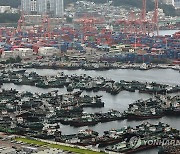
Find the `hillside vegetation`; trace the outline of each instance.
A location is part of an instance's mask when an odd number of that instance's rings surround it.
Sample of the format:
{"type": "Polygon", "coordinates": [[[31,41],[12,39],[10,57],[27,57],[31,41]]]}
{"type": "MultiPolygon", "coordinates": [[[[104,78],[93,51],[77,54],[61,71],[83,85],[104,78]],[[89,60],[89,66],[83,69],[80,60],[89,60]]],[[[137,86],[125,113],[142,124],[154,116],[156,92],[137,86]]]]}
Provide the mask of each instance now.
{"type": "MultiPolygon", "coordinates": [[[[118,6],[133,6],[138,8],[142,8],[142,0],[111,0],[113,1],[113,5],[118,6]]],[[[166,15],[168,15],[172,16],[179,15],[176,12],[174,7],[173,6],[160,3],[159,6],[159,7],[163,9],[166,15]]],[[[19,6],[20,6],[21,0],[0,0],[0,5],[9,5],[16,8],[19,6]]],[[[155,0],[147,0],[147,10],[153,10],[154,8],[154,3],[153,1],[155,0]]],[[[91,1],[97,3],[104,3],[108,1],[106,0],[88,0],[86,1],[91,1]]],[[[69,5],[67,4],[72,3],[77,1],[79,0],[64,0],[65,5],[69,5]]]]}
{"type": "MultiPolygon", "coordinates": [[[[111,0],[113,1],[113,5],[116,6],[120,6],[133,7],[142,8],[142,0],[111,0]]],[[[166,15],[170,16],[174,16],[179,15],[176,12],[175,8],[173,6],[164,4],[163,3],[159,3],[159,8],[162,8],[164,11],[166,15]]],[[[153,0],[147,0],[147,9],[148,11],[152,11],[154,8],[154,4],[153,0]]],[[[89,1],[97,3],[105,3],[108,1],[106,0],[86,0],[89,1]]],[[[65,0],[65,5],[78,1],[79,0],[65,0]]]]}
{"type": "Polygon", "coordinates": [[[2,14],[0,14],[0,23],[17,23],[18,19],[19,21],[20,15],[18,14],[4,13],[2,14]]]}
{"type": "Polygon", "coordinates": [[[20,6],[21,2],[21,0],[0,0],[0,6],[7,6],[5,5],[10,6],[16,8],[19,6],[20,6]]]}

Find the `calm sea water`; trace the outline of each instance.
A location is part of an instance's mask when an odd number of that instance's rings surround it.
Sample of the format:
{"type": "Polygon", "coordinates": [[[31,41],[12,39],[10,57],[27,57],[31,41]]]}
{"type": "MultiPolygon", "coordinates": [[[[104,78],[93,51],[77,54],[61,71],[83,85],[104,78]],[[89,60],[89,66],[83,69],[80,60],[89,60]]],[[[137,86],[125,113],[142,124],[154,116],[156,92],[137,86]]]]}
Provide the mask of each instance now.
{"type": "Polygon", "coordinates": [[[164,35],[162,36],[167,35],[171,35],[179,31],[180,31],[180,30],[160,30],[159,33],[159,35],[164,35]]]}
{"type": "Polygon", "coordinates": [[[27,72],[31,72],[34,71],[42,75],[55,75],[59,72],[64,72],[64,73],[69,75],[76,74],[78,75],[85,74],[89,75],[93,77],[102,76],[105,78],[112,79],[116,81],[125,80],[129,81],[136,80],[143,82],[156,82],[160,83],[176,85],[174,84],[180,84],[180,73],[177,71],[170,69],[153,69],[146,71],[137,70],[125,69],[114,70],[102,71],[97,71],[91,70],[93,71],[77,70],[58,70],[40,69],[39,70],[33,69],[28,69],[27,72]]]}

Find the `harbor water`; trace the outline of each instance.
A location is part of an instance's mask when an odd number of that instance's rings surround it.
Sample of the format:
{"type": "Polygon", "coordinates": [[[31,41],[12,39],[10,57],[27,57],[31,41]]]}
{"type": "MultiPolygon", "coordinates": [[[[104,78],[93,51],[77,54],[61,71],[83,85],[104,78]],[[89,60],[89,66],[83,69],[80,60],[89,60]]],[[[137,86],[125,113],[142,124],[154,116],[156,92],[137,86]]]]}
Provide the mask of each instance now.
{"type": "Polygon", "coordinates": [[[27,72],[31,72],[34,71],[39,74],[42,75],[55,75],[59,72],[63,72],[68,75],[78,74],[76,75],[86,74],[93,77],[103,76],[105,78],[111,79],[115,81],[125,80],[129,81],[136,80],[143,82],[156,82],[165,84],[169,84],[173,85],[180,84],[180,74],[178,71],[170,69],[153,69],[146,71],[139,70],[125,69],[112,70],[104,71],[93,71],[95,70],[90,71],[80,70],[82,69],[76,70],[58,70],[40,69],[39,70],[33,69],[28,69],[27,72]]]}
{"type": "Polygon", "coordinates": [[[179,31],[180,31],[180,30],[160,30],[159,33],[159,35],[165,36],[166,35],[171,35],[179,31]]]}
{"type": "MultiPolygon", "coordinates": [[[[169,69],[154,69],[145,71],[125,69],[118,69],[120,70],[99,71],[95,71],[75,70],[71,71],[65,70],[63,72],[68,75],[75,74],[79,75],[81,74],[85,74],[89,75],[93,77],[99,76],[103,76],[105,78],[112,79],[116,81],[125,80],[131,81],[132,80],[137,80],[143,82],[153,82],[164,83],[172,85],[180,85],[180,73],[177,71],[169,69]]],[[[97,95],[102,95],[102,100],[106,103],[104,108],[93,109],[89,108],[85,108],[85,112],[91,113],[100,111],[105,112],[111,109],[118,110],[122,112],[127,109],[129,104],[139,99],[147,99],[153,96],[152,95],[133,92],[121,91],[118,95],[114,96],[108,93],[100,91],[96,93],[92,92],[83,92],[83,94],[87,94],[92,96],[97,95]]],[[[99,132],[101,136],[105,130],[113,129],[117,129],[126,126],[135,126],[142,123],[144,121],[134,121],[120,120],[122,121],[117,121],[105,123],[100,123],[94,126],[88,127],[84,127],[76,128],[68,126],[61,125],[61,129],[63,134],[71,134],[76,133],[80,130],[88,128],[92,129],[99,132]]],[[[8,89],[13,88],[22,91],[29,91],[34,93],[37,92],[45,93],[49,91],[55,90],[59,90],[59,93],[67,93],[66,88],[60,88],[62,89],[55,88],[45,89],[29,86],[23,85],[23,86],[11,84],[4,84],[1,88],[8,89]]],[[[157,123],[160,121],[169,124],[175,128],[180,129],[180,125],[178,122],[180,118],[176,117],[162,117],[164,118],[149,120],[145,120],[153,123],[157,123]]],[[[34,71],[41,75],[55,75],[59,72],[62,72],[62,70],[40,69],[41,70],[33,69],[28,69],[27,72],[31,72],[34,71]]],[[[149,150],[148,153],[153,154],[157,153],[158,149],[154,150],[149,150]]],[[[140,154],[145,154],[147,151],[143,153],[140,154]]]]}
{"type": "MultiPolygon", "coordinates": [[[[41,75],[55,75],[59,72],[63,72],[68,75],[76,74],[78,75],[82,74],[86,74],[93,77],[102,76],[105,78],[111,79],[117,81],[124,80],[128,81],[137,80],[141,82],[154,82],[173,85],[180,85],[180,75],[179,71],[177,71],[170,69],[153,69],[144,71],[140,70],[122,69],[117,70],[99,71],[72,70],[63,70],[41,69],[27,69],[27,72],[31,72],[34,71],[41,75]]],[[[92,92],[83,92],[83,94],[87,94],[92,96],[97,95],[102,95],[102,99],[105,103],[105,107],[96,109],[89,108],[85,108],[85,112],[93,113],[101,111],[106,112],[111,109],[118,110],[122,112],[127,109],[129,104],[134,102],[140,99],[147,99],[154,96],[136,92],[121,91],[118,95],[114,96],[108,93],[100,91],[96,93],[92,92]]],[[[76,133],[80,130],[88,128],[92,129],[99,132],[101,136],[105,130],[114,129],[118,129],[125,126],[135,126],[145,121],[134,121],[120,120],[122,121],[117,121],[105,123],[100,123],[94,126],[88,127],[84,127],[76,128],[68,126],[61,125],[62,134],[71,134],[76,133]]],[[[62,88],[60,89],[56,88],[44,89],[31,86],[23,85],[5,84],[1,87],[4,89],[12,89],[10,88],[16,89],[20,91],[29,91],[35,93],[39,92],[44,93],[49,92],[53,90],[58,90],[62,94],[67,93],[66,88],[62,88]]],[[[168,124],[177,129],[180,129],[180,123],[179,125],[180,118],[176,117],[162,117],[164,118],[149,120],[145,120],[153,123],[157,123],[160,121],[168,124]]],[[[141,152],[138,152],[138,154],[157,154],[159,149],[152,149],[141,152]]],[[[161,36],[166,34],[171,35],[177,31],[160,31],[161,36]]]]}

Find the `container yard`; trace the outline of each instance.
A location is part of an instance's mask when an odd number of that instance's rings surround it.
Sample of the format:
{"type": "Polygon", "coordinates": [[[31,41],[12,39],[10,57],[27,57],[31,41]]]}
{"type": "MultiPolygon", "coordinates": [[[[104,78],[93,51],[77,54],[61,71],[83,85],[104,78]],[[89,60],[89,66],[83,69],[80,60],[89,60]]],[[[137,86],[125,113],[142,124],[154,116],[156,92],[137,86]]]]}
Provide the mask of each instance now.
{"type": "Polygon", "coordinates": [[[108,25],[106,17],[100,16],[82,14],[79,18],[73,20],[74,27],[70,24],[65,24],[54,27],[51,22],[51,18],[47,16],[43,16],[38,25],[28,26],[26,21],[25,14],[21,12],[21,18],[19,19],[17,28],[11,27],[1,27],[0,32],[1,41],[0,46],[1,55],[3,59],[8,59],[11,55],[16,58],[18,55],[24,59],[28,59],[37,56],[44,56],[57,54],[61,53],[66,54],[73,50],[76,54],[94,51],[97,53],[102,51],[101,56],[97,58],[100,61],[105,61],[109,62],[114,61],[128,63],[126,62],[137,63],[170,63],[179,64],[179,60],[180,56],[179,51],[180,47],[179,38],[180,36],[179,31],[172,35],[164,35],[166,36],[154,35],[159,33],[158,22],[158,1],[155,1],[155,7],[152,19],[146,18],[146,0],[143,0],[143,7],[141,12],[140,10],[140,18],[136,18],[133,12],[131,12],[128,19],[118,20],[117,19],[118,25],[123,25],[123,29],[119,28],[118,32],[113,30],[114,24],[117,24],[112,21],[111,26],[108,25]],[[13,53],[20,48],[27,48],[32,49],[32,53],[24,50],[22,55],[13,53]],[[134,23],[138,27],[133,27],[134,23]],[[46,49],[48,53],[44,53],[46,49]],[[30,53],[26,56],[26,52],[30,53]],[[44,52],[42,55],[42,48],[44,52]]]}

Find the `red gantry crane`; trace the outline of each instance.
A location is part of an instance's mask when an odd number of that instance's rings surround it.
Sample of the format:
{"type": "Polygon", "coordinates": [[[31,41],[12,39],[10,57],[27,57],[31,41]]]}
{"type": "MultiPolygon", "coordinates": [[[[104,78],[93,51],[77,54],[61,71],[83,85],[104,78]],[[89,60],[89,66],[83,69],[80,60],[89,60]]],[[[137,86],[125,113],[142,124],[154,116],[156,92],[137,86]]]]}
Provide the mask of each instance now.
{"type": "Polygon", "coordinates": [[[22,32],[22,27],[25,26],[25,21],[24,12],[22,10],[20,18],[18,21],[17,32],[22,32]]]}
{"type": "Polygon", "coordinates": [[[100,18],[91,17],[83,16],[85,17],[75,20],[75,24],[76,23],[80,25],[80,33],[82,36],[82,42],[83,42],[87,41],[89,37],[96,37],[98,33],[98,28],[97,30],[96,24],[100,24],[104,23],[104,19],[100,18]]]}
{"type": "Polygon", "coordinates": [[[155,1],[155,6],[154,15],[152,21],[154,26],[153,27],[153,31],[156,31],[157,33],[158,36],[159,34],[159,28],[158,21],[159,23],[158,12],[158,5],[159,3],[158,2],[160,1],[156,0],[155,1]]]}
{"type": "Polygon", "coordinates": [[[48,15],[43,15],[42,22],[42,32],[44,37],[47,38],[45,37],[51,38],[51,23],[50,19],[48,15]]]}
{"type": "Polygon", "coordinates": [[[146,35],[147,34],[154,33],[154,31],[157,31],[157,36],[159,32],[158,21],[158,0],[155,0],[155,7],[154,14],[152,20],[147,20],[146,15],[146,0],[142,0],[142,8],[140,16],[140,18],[136,18],[136,17],[133,11],[131,11],[129,16],[128,19],[120,19],[115,22],[116,25],[120,25],[120,31],[124,33],[128,33],[132,34],[136,33],[137,34],[142,34],[146,35]]]}

